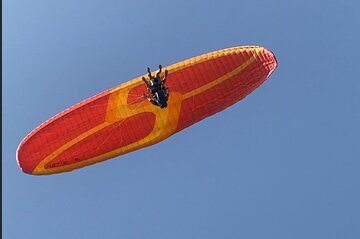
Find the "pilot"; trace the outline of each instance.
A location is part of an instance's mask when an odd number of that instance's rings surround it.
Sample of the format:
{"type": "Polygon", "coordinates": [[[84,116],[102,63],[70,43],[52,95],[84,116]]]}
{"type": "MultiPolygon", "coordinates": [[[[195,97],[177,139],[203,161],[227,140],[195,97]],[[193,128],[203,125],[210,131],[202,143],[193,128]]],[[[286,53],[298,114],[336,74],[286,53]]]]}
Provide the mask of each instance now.
{"type": "Polygon", "coordinates": [[[149,79],[147,79],[144,77],[142,77],[142,79],[145,83],[149,91],[151,96],[149,97],[148,98],[149,101],[155,105],[156,105],[160,106],[157,99],[155,97],[156,93],[160,91],[164,91],[163,92],[166,97],[166,101],[168,97],[168,91],[166,87],[165,88],[165,83],[168,75],[168,71],[166,70],[165,69],[165,74],[162,80],[160,77],[160,75],[162,70],[162,66],[160,65],[159,64],[159,69],[157,72],[155,77],[153,76],[152,75],[149,67],[147,67],[147,70],[149,79]]]}

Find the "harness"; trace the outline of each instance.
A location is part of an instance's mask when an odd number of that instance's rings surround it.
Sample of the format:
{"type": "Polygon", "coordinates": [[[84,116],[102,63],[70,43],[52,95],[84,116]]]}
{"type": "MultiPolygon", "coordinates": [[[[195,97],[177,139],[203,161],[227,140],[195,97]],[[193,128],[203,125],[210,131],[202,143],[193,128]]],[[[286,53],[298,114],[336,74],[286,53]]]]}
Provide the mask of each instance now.
{"type": "Polygon", "coordinates": [[[163,86],[163,82],[160,80],[156,78],[152,78],[151,81],[151,88],[153,89],[151,89],[153,93],[154,93],[159,90],[161,90],[163,86]]]}

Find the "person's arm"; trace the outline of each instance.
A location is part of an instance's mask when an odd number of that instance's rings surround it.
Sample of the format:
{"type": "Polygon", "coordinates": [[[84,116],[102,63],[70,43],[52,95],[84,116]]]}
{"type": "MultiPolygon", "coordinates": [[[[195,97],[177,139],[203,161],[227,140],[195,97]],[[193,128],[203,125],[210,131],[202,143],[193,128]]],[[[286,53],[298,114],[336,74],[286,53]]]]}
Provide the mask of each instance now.
{"type": "Polygon", "coordinates": [[[168,70],[165,70],[165,74],[163,80],[162,80],[164,84],[165,84],[168,74],[168,70]]]}
{"type": "Polygon", "coordinates": [[[148,88],[151,86],[149,81],[144,77],[142,77],[142,79],[145,83],[148,88]]]}

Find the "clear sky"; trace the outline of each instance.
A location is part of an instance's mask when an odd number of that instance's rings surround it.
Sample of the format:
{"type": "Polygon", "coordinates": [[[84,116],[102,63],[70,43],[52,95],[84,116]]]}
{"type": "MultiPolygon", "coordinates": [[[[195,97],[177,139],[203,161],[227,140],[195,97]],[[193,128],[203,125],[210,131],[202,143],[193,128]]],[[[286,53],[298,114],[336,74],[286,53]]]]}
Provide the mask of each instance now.
{"type": "Polygon", "coordinates": [[[276,0],[167,1],[163,0],[141,1],[128,0],[116,1],[64,0],[4,0],[3,5],[3,149],[2,155],[3,175],[3,239],[122,238],[137,239],[230,238],[263,239],[332,238],[353,239],[360,238],[360,81],[359,75],[360,5],[359,0],[304,0],[300,1],[276,0]],[[153,68],[160,64],[166,66],[203,53],[238,45],[259,45],[269,48],[276,54],[279,66],[270,79],[245,99],[224,111],[189,128],[154,146],[66,174],[39,177],[24,174],[18,168],[15,157],[16,148],[23,138],[39,124],[61,111],[87,98],[145,73],[147,65],[153,68]]]}

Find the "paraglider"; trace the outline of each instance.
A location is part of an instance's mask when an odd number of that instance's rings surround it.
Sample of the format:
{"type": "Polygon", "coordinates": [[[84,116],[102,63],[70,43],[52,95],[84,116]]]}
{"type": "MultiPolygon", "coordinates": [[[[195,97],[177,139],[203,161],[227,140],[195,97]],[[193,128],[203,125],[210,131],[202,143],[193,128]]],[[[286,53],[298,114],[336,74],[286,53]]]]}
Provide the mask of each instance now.
{"type": "Polygon", "coordinates": [[[146,77],[142,77],[142,79],[145,83],[149,91],[149,94],[145,94],[150,102],[155,105],[160,106],[158,107],[163,108],[167,107],[167,102],[169,95],[168,89],[165,85],[166,80],[167,78],[168,72],[169,71],[165,70],[165,76],[161,80],[160,75],[162,70],[162,66],[160,65],[159,64],[159,69],[157,72],[155,77],[153,76],[152,75],[149,66],[147,69],[148,73],[148,77],[149,79],[144,78],[146,77]]]}
{"type": "MultiPolygon", "coordinates": [[[[17,151],[17,162],[23,172],[35,175],[43,175],[66,172],[119,156],[157,143],[205,118],[221,111],[244,98],[262,84],[271,74],[277,66],[277,62],[273,53],[265,48],[257,46],[247,46],[243,47],[234,47],[216,51],[202,55],[165,67],[166,71],[161,71],[161,66],[154,77],[167,81],[153,92],[152,86],[144,82],[144,75],[101,93],[82,102],[60,113],[42,124],[32,131],[20,144],[17,151]]],[[[148,78],[153,77],[153,73],[148,70],[148,78]]]]}

